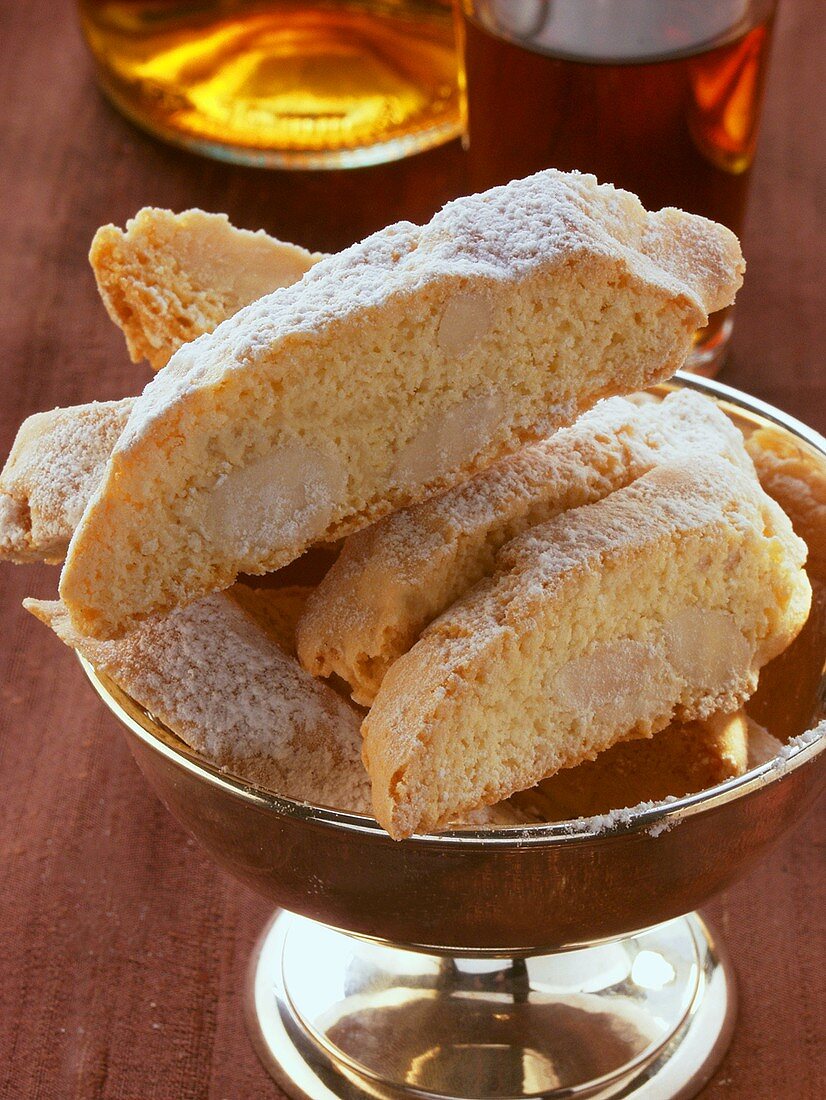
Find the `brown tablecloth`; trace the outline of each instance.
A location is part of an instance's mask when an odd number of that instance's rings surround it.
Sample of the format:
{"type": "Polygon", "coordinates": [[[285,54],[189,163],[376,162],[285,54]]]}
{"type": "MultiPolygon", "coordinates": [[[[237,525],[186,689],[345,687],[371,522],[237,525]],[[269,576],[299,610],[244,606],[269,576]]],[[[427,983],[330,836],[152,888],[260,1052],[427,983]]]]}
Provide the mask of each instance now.
{"type": "MultiPolygon", "coordinates": [[[[158,1099],[280,1097],[256,1060],[244,1031],[239,995],[251,947],[269,907],[217,869],[171,819],[138,774],[114,721],[93,695],[72,655],[19,607],[24,595],[52,596],[58,576],[53,568],[0,568],[0,1000],[0,1094],[5,1097],[158,1099]]],[[[98,302],[85,254],[95,227],[110,220],[120,224],[143,204],[225,210],[236,224],[265,229],[316,249],[336,249],[394,218],[423,219],[461,187],[462,154],[456,145],[398,165],[343,174],[294,176],[233,168],[171,150],[143,136],[113,112],[98,95],[69,3],[0,4],[0,359],[0,452],[5,455],[21,418],[39,409],[136,393],[147,380],[146,370],[129,364],[120,338],[98,302]]],[[[825,429],[826,425],[826,298],[822,281],[824,152],[822,63],[826,52],[826,23],[819,0],[782,3],[745,248],[750,270],[739,303],[733,356],[723,378],[825,429]]],[[[736,1038],[706,1098],[824,1097],[823,804],[751,875],[712,906],[739,973],[741,1004],[736,1038]]]]}

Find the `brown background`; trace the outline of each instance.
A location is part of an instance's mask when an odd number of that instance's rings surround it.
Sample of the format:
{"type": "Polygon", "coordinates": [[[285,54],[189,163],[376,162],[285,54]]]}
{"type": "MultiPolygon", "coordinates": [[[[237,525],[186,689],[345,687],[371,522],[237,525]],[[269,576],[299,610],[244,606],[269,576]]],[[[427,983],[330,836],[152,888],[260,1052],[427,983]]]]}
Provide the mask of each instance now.
{"type": "MultiPolygon", "coordinates": [[[[57,573],[45,567],[0,569],[0,999],[0,1095],[6,1097],[221,1098],[280,1097],[256,1061],[244,1032],[239,995],[252,944],[269,908],[218,870],[169,817],[140,777],[109,714],[98,704],[72,656],[19,608],[23,595],[53,595],[57,573]]],[[[238,225],[264,228],[316,249],[335,249],[396,217],[422,219],[461,187],[462,154],[454,146],[400,165],[339,175],[290,176],[232,168],[162,147],[124,123],[98,96],[68,2],[0,0],[0,452],[5,455],[21,418],[39,409],[137,392],[148,376],[128,363],[120,337],[104,316],[86,260],[89,241],[99,223],[122,222],[144,204],[225,210],[238,225]]],[[[824,164],[822,70],[826,38],[821,0],[788,0],[782,5],[745,247],[750,269],[739,307],[733,355],[723,378],[825,429],[826,425],[825,298],[821,274],[824,164]]],[[[823,1043],[823,813],[815,814],[760,868],[712,906],[740,975],[741,1010],[734,1044],[705,1098],[812,1098],[826,1096],[823,1043]]]]}

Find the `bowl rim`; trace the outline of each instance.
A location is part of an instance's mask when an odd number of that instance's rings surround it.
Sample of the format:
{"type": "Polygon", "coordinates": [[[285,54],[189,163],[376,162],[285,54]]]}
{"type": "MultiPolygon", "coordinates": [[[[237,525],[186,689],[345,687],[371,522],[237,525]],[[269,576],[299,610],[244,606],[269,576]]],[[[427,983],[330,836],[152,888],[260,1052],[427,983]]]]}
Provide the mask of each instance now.
{"type": "MultiPolygon", "coordinates": [[[[593,817],[553,823],[458,828],[445,833],[414,834],[403,843],[451,848],[521,848],[562,844],[601,842],[617,836],[647,832],[654,837],[687,818],[744,797],[784,777],[826,751],[826,720],[786,744],[782,754],[736,777],[696,793],[593,817]]],[[[144,744],[190,774],[263,810],[320,825],[373,836],[395,844],[378,822],[368,816],[298,801],[262,789],[207,762],[171,731],[167,741],[135,717],[144,710],[106,676],[97,672],[89,661],[77,653],[78,659],[97,694],[120,722],[144,744]]],[[[802,422],[763,401],[717,381],[678,371],[672,380],[662,384],[662,389],[690,388],[711,396],[740,415],[751,413],[782,428],[826,458],[826,438],[802,422]]],[[[159,730],[163,725],[153,720],[159,730]]]]}

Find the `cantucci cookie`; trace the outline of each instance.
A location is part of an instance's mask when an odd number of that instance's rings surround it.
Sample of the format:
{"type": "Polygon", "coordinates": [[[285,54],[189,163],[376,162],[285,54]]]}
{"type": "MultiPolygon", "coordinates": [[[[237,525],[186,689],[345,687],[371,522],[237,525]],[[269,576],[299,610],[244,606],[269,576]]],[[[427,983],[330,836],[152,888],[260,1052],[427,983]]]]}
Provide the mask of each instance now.
{"type": "Polygon", "coordinates": [[[98,487],[115,444],[130,414],[134,399],[128,398],[120,401],[98,402],[34,414],[21,425],[0,478],[0,558],[20,562],[43,560],[54,563],[62,562],[72,535],[90,498],[98,487]]]}
{"type": "Polygon", "coordinates": [[[741,709],[731,714],[716,714],[705,720],[685,723],[674,722],[652,737],[618,743],[591,760],[560,771],[526,791],[516,793],[508,800],[467,813],[461,827],[496,827],[555,822],[605,815],[615,811],[700,792],[739,775],[777,756],[784,746],[741,709]]]}
{"type": "MultiPolygon", "coordinates": [[[[99,641],[78,635],[59,601],[26,600],[24,605],[61,638],[204,757],[237,777],[285,797],[371,816],[369,782],[361,758],[360,714],[327,686],[310,678],[290,656],[295,620],[310,590],[306,588],[256,589],[239,584],[225,593],[204,599],[161,620],[144,624],[128,636],[116,641],[99,641]]],[[[514,825],[531,820],[525,812],[506,803],[471,812],[453,827],[514,825]]]]}
{"type": "Polygon", "coordinates": [[[764,488],[781,506],[789,516],[796,531],[806,541],[809,551],[810,576],[826,581],[826,477],[822,465],[803,444],[792,440],[788,435],[772,428],[764,427],[756,430],[749,435],[746,444],[764,488]]]}
{"type": "Polygon", "coordinates": [[[749,747],[749,723],[744,711],[740,710],[732,714],[717,714],[703,721],[672,724],[652,737],[621,742],[602,752],[594,759],[559,771],[530,790],[514,795],[513,802],[524,813],[549,822],[599,815],[649,802],[656,802],[701,791],[744,773],[747,767],[749,747]]]}
{"type": "Polygon", "coordinates": [[[743,468],[751,469],[740,432],[712,400],[687,389],[639,406],[619,397],[602,402],[571,426],[491,467],[457,488],[387,517],[348,538],[337,561],[311,597],[297,630],[298,654],[304,666],[316,676],[338,675],[351,686],[355,702],[370,705],[389,666],[412,646],[424,627],[476,582],[493,570],[497,549],[530,526],[541,523],[566,510],[599,500],[662,462],[718,453],[743,468]]]}
{"type": "Polygon", "coordinates": [[[100,228],[92,241],[90,258],[101,297],[112,320],[123,330],[133,362],[146,358],[155,370],[162,368],[180,345],[206,333],[245,306],[276,289],[296,282],[321,256],[263,233],[234,228],[224,214],[211,214],[195,209],[176,214],[164,209],[143,208],[126,226],[125,232],[111,224],[100,228]]]}
{"type": "MultiPolygon", "coordinates": [[[[329,686],[309,676],[284,650],[278,632],[275,639],[266,614],[250,615],[227,594],[215,594],[161,619],[149,621],[118,641],[98,641],[79,635],[60,602],[25,600],[26,608],[53,629],[60,639],[76,650],[204,757],[233,774],[288,798],[369,814],[369,783],[360,758],[360,714],[329,686]]],[[[279,599],[275,589],[266,596],[270,602],[279,599]]]]}
{"type": "Polygon", "coordinates": [[[70,545],[60,592],[79,631],[113,637],[141,619],[230,584],[239,572],[260,573],[282,567],[315,541],[331,541],[461,480],[572,419],[602,396],[636,390],[668,376],[680,365],[707,313],[730,303],[741,280],[743,262],[735,236],[715,223],[671,209],[648,215],[635,197],[586,176],[550,171],[448,204],[425,228],[401,222],[318,264],[298,283],[260,300],[194,343],[184,345],[138,400],[101,484],[70,545]]]}
{"type": "MultiPolygon", "coordinates": [[[[125,233],[113,226],[102,227],[94,239],[91,256],[102,295],[112,318],[123,328],[135,360],[145,353],[157,370],[182,343],[214,328],[254,299],[298,280],[319,256],[266,235],[233,228],[225,217],[192,210],[179,215],[164,210],[144,209],[128,225],[125,233]]],[[[61,563],[84,509],[99,484],[112,451],[133,407],[133,397],[117,401],[97,402],[34,414],[22,424],[0,478],[0,558],[19,562],[38,561],[61,563]]]]}
{"type": "Polygon", "coordinates": [[[432,829],[477,805],[495,803],[624,740],[656,733],[674,720],[691,721],[738,708],[755,688],[759,668],[788,645],[806,619],[812,593],[803,568],[806,548],[779,507],[760,488],[754,476],[719,458],[696,458],[688,465],[659,466],[627,487],[528,531],[500,550],[495,576],[481,582],[428,627],[418,642],[389,669],[363,726],[365,762],[371,777],[375,816],[396,839],[432,829]]]}

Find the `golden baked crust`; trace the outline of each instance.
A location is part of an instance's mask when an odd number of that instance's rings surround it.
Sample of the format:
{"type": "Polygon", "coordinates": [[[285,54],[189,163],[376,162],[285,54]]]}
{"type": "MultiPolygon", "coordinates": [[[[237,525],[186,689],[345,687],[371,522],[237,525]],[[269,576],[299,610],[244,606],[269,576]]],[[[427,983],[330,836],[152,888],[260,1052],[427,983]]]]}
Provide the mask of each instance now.
{"type": "Polygon", "coordinates": [[[215,329],[217,325],[251,302],[299,279],[321,256],[271,237],[262,231],[253,232],[233,227],[224,214],[209,214],[195,208],[176,215],[165,209],[143,208],[127,223],[125,231],[111,225],[101,227],[94,236],[89,256],[101,297],[112,320],[122,329],[133,362],[146,358],[156,371],[165,365],[179,346],[215,329]]]}
{"type": "Polygon", "coordinates": [[[499,551],[496,575],[477,586],[429,626],[415,646],[389,669],[363,726],[365,762],[371,777],[375,816],[396,839],[436,827],[476,805],[498,802],[621,741],[658,732],[673,720],[690,721],[737,709],[755,688],[759,668],[787,646],[805,621],[812,592],[803,569],[805,547],[778,506],[760,488],[754,476],[719,458],[696,459],[689,468],[662,465],[601,501],[564,514],[522,535],[499,551]]]}
{"type": "Polygon", "coordinates": [[[740,284],[743,262],[735,236],[716,224],[671,209],[648,215],[634,197],[585,176],[551,171],[448,204],[426,227],[399,223],[320,263],[300,281],[247,307],[212,333],[182,347],[137,402],[98,491],[71,542],[60,590],[77,629],[100,637],[115,635],[141,619],[230,584],[239,572],[260,573],[282,567],[314,542],[334,540],[424,496],[450,487],[525,443],[571,421],[602,396],[635,390],[669,376],[687,354],[693,332],[712,310],[730,302],[740,284]]]}
{"type": "Polygon", "coordinates": [[[479,580],[493,571],[498,548],[524,530],[571,508],[593,502],[626,485],[661,462],[718,454],[745,468],[752,469],[739,431],[711,399],[684,389],[640,406],[622,398],[610,398],[536,446],[525,448],[452,490],[390,515],[347,539],[339,558],[311,596],[297,629],[297,649],[302,665],[316,676],[338,675],[351,686],[354,701],[370,705],[389,666],[412,646],[425,626],[479,580]]]}

